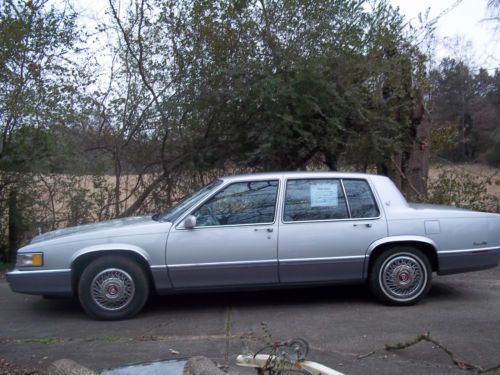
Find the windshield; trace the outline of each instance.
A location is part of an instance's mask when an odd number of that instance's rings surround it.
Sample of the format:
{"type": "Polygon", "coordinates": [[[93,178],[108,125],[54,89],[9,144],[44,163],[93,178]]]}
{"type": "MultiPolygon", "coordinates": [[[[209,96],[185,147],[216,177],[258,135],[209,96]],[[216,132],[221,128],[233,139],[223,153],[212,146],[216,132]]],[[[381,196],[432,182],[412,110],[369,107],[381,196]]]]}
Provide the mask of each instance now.
{"type": "Polygon", "coordinates": [[[173,222],[179,217],[188,209],[193,205],[204,197],[211,191],[216,187],[223,183],[223,181],[219,179],[213,181],[201,189],[187,196],[180,201],[173,207],[162,216],[161,220],[164,221],[173,222]]]}

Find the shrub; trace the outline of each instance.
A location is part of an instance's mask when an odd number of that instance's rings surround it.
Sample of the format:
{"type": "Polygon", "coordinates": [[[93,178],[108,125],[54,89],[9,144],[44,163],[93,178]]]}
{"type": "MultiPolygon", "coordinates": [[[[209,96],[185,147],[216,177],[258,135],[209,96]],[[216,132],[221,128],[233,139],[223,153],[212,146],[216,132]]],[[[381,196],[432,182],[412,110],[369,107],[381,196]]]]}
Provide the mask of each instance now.
{"type": "Polygon", "coordinates": [[[443,170],[436,179],[430,179],[428,185],[428,194],[423,200],[429,203],[441,204],[469,209],[473,210],[495,212],[500,212],[500,198],[487,193],[487,187],[492,184],[492,178],[481,178],[467,173],[447,170],[443,170]]]}

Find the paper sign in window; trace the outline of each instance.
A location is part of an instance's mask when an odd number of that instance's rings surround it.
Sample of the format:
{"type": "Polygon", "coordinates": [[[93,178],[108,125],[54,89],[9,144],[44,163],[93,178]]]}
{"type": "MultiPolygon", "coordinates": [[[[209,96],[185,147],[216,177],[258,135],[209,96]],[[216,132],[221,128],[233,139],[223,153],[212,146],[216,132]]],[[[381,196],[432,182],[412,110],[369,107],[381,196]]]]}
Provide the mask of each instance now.
{"type": "Polygon", "coordinates": [[[311,207],[334,207],[338,206],[338,185],[329,183],[319,183],[317,184],[311,185],[310,191],[310,195],[311,207]]]}

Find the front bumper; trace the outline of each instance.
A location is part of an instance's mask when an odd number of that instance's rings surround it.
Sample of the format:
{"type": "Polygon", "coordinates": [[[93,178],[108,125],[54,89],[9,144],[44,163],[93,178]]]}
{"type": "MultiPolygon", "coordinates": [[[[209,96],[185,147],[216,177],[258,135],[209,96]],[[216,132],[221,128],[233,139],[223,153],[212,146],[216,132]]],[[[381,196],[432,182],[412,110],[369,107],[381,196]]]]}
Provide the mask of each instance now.
{"type": "Polygon", "coordinates": [[[53,296],[73,296],[71,274],[71,269],[57,270],[22,270],[14,269],[14,270],[6,274],[6,279],[11,288],[14,292],[29,294],[53,296]]]}

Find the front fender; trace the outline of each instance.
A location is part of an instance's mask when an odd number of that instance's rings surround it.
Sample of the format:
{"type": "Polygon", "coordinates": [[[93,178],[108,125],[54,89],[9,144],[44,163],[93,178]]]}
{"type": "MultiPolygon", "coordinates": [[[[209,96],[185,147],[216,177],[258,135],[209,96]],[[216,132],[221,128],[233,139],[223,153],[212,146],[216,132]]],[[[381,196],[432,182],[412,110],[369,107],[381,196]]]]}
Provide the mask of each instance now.
{"type": "Polygon", "coordinates": [[[87,254],[92,253],[103,251],[130,251],[138,255],[144,259],[151,266],[151,261],[150,257],[147,252],[143,249],[137,246],[129,244],[115,243],[110,243],[108,244],[103,244],[95,245],[83,248],[79,250],[73,254],[70,260],[70,264],[72,264],[80,257],[87,254]]]}

